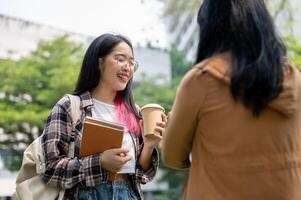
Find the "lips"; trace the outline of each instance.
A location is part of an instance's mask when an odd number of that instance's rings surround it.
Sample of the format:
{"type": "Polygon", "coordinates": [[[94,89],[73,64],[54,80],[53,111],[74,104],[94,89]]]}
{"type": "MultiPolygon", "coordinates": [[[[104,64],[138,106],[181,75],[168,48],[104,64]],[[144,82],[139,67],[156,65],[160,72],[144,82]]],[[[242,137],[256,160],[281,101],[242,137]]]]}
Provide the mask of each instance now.
{"type": "Polygon", "coordinates": [[[118,73],[117,76],[121,81],[126,82],[129,80],[129,75],[127,74],[122,73],[118,73]]]}

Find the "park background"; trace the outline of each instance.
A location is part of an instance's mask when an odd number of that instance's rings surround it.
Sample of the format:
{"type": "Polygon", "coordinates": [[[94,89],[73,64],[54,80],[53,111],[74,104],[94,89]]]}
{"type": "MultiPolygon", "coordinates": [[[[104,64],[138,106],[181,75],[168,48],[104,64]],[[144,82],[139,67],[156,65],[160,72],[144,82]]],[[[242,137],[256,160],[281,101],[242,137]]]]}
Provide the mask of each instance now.
{"type": "MultiPolygon", "coordinates": [[[[202,0],[190,0],[186,1],[174,0],[129,0],[125,1],[119,0],[108,1],[104,0],[59,0],[22,0],[0,0],[0,164],[0,199],[9,199],[14,187],[14,180],[22,161],[22,154],[27,145],[42,132],[45,120],[55,102],[63,95],[72,91],[76,81],[84,51],[92,40],[97,36],[106,32],[120,33],[128,36],[132,41],[135,47],[135,54],[140,64],[140,67],[134,79],[134,96],[136,101],[140,106],[152,102],[161,104],[168,112],[171,108],[178,84],[183,76],[193,65],[197,45],[198,29],[196,19],[197,11],[202,0]]],[[[301,69],[301,15],[299,11],[300,7],[297,0],[266,0],[281,36],[288,46],[288,56],[301,69]]],[[[161,165],[160,174],[154,184],[143,188],[147,199],[161,200],[166,199],[179,199],[188,171],[176,171],[168,169],[161,165]]]]}

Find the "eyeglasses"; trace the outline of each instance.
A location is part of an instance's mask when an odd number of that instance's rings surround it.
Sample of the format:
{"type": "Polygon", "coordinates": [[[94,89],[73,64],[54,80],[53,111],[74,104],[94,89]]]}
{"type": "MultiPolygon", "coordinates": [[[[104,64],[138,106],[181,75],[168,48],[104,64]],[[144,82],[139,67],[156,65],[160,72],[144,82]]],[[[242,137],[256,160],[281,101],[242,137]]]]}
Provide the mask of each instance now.
{"type": "Polygon", "coordinates": [[[128,65],[134,72],[138,69],[139,65],[138,62],[133,59],[128,60],[127,58],[126,60],[126,57],[122,55],[114,55],[113,57],[115,61],[116,61],[118,65],[123,66],[128,65]]]}

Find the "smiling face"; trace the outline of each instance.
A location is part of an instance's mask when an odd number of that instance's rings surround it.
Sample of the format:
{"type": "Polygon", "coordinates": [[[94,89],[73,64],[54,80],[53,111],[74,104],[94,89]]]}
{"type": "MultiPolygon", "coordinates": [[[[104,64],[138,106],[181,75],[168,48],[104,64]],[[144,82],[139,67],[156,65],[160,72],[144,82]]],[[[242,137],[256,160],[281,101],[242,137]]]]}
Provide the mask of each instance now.
{"type": "Polygon", "coordinates": [[[99,58],[99,66],[101,73],[101,78],[99,84],[101,84],[103,88],[104,87],[113,91],[114,92],[116,92],[124,90],[128,82],[133,76],[135,66],[135,62],[133,57],[133,53],[131,48],[128,44],[124,42],[120,42],[113,48],[112,52],[103,58],[99,58]]]}

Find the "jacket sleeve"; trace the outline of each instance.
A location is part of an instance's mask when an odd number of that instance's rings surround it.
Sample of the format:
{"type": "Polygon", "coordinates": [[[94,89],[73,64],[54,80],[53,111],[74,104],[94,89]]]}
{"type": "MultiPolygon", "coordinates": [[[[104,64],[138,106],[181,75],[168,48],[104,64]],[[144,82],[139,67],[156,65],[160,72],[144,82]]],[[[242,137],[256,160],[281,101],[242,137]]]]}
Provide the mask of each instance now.
{"type": "Polygon", "coordinates": [[[154,149],[151,157],[152,161],[151,168],[146,171],[143,170],[138,161],[143,148],[143,142],[142,135],[139,139],[139,146],[137,164],[136,174],[136,178],[141,184],[145,184],[151,181],[155,176],[157,172],[159,165],[159,154],[157,149],[156,148],[154,149]]]}
{"type": "Polygon", "coordinates": [[[82,158],[74,157],[76,158],[67,158],[72,128],[70,109],[70,101],[65,99],[63,102],[58,102],[55,106],[47,119],[46,126],[43,133],[42,140],[42,147],[44,151],[45,157],[46,169],[42,176],[43,181],[47,184],[53,185],[57,187],[67,189],[71,188],[77,184],[82,184],[88,186],[93,186],[105,179],[103,170],[101,169],[100,162],[100,156],[98,155],[90,156],[82,158]]]}
{"type": "Polygon", "coordinates": [[[177,91],[176,97],[173,105],[171,113],[168,119],[165,132],[163,137],[162,160],[165,165],[175,169],[184,169],[190,167],[189,155],[192,149],[192,145],[195,132],[198,121],[198,113],[201,108],[205,98],[206,94],[206,86],[207,84],[206,79],[199,68],[194,67],[185,75],[181,82],[177,91]]]}

